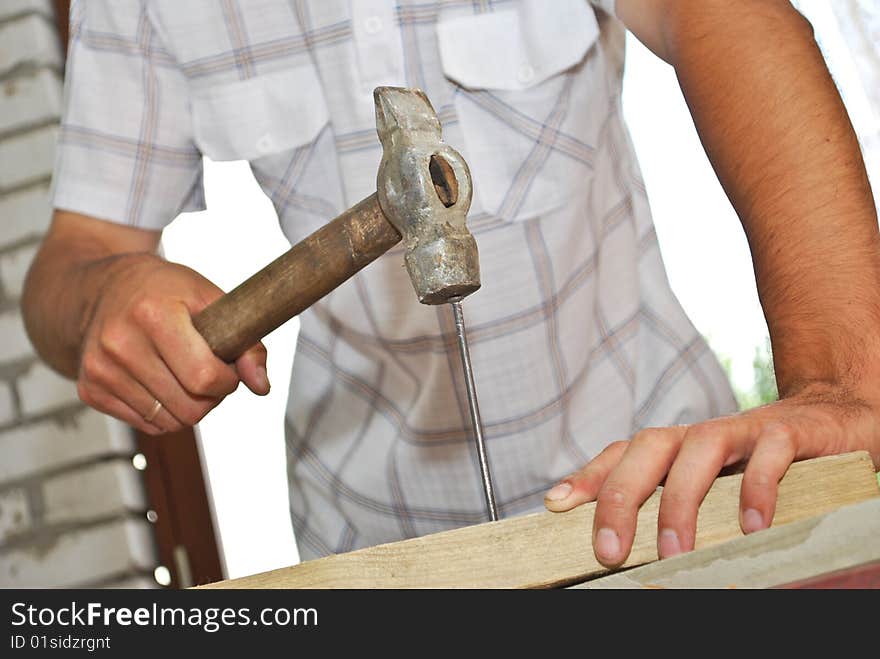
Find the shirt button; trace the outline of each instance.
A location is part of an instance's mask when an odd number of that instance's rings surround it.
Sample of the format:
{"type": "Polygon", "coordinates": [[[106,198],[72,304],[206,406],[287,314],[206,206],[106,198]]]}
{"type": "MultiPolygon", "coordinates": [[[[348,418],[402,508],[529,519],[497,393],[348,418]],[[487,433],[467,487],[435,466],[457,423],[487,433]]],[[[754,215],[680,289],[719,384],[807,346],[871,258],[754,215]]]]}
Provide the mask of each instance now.
{"type": "Polygon", "coordinates": [[[517,78],[519,82],[525,84],[533,80],[535,76],[535,70],[531,65],[527,64],[522,64],[519,68],[517,72],[517,78]]]}
{"type": "Polygon", "coordinates": [[[383,26],[381,19],[377,16],[369,16],[364,21],[364,29],[367,34],[375,34],[381,31],[383,26]]]}
{"type": "Polygon", "coordinates": [[[256,149],[261,153],[266,153],[272,150],[273,142],[271,134],[268,133],[263,135],[257,140],[256,145],[256,149]]]}

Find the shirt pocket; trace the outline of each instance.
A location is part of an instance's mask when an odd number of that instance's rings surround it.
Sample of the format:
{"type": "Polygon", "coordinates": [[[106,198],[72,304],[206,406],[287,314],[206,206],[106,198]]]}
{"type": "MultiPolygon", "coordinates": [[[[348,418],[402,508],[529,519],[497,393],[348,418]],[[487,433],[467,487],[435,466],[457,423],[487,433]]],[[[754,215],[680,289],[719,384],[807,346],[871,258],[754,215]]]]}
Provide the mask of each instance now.
{"type": "Polygon", "coordinates": [[[319,78],[312,66],[300,66],[239,81],[203,86],[191,91],[194,141],[202,153],[214,161],[253,160],[272,154],[291,150],[313,141],[323,127],[327,124],[329,116],[319,78]]]}
{"type": "Polygon", "coordinates": [[[582,93],[573,93],[574,87],[584,88],[583,75],[596,75],[583,66],[600,33],[594,12],[584,0],[554,0],[553,4],[537,0],[523,0],[509,8],[477,15],[440,16],[436,27],[443,74],[457,86],[454,103],[473,180],[475,208],[505,220],[527,219],[560,207],[581,187],[592,169],[588,119],[579,116],[582,93]]]}

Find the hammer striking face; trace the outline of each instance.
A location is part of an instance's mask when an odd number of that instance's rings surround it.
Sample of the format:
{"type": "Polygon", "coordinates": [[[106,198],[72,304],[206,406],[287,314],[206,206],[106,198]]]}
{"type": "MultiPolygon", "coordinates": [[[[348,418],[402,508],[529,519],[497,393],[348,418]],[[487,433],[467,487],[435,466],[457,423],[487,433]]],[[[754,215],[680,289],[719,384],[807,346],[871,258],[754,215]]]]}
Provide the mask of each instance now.
{"type": "Polygon", "coordinates": [[[459,153],[441,141],[441,127],[435,112],[424,93],[416,89],[381,87],[374,91],[377,129],[383,152],[377,178],[377,192],[339,215],[193,318],[193,323],[217,355],[230,362],[278,326],[303,311],[402,240],[405,246],[405,261],[418,299],[427,305],[459,301],[480,287],[479,263],[476,242],[464,224],[472,193],[470,171],[459,153]]]}
{"type": "Polygon", "coordinates": [[[421,90],[380,86],[374,92],[378,136],[384,150],[377,177],[377,194],[383,213],[402,235],[405,248],[405,262],[419,302],[434,305],[460,300],[480,287],[479,257],[476,242],[466,226],[466,217],[472,198],[471,176],[467,165],[460,154],[442,141],[440,122],[429,100],[421,90]]]}
{"type": "Polygon", "coordinates": [[[384,151],[377,177],[377,192],[341,214],[194,317],[193,323],[216,355],[230,362],[275,328],[317,301],[400,241],[404,241],[406,265],[419,302],[432,305],[452,303],[456,329],[488,512],[491,521],[498,518],[464,325],[461,300],[480,287],[479,260],[476,242],[465,224],[472,193],[470,171],[459,153],[441,141],[441,127],[435,112],[422,90],[379,86],[374,92],[377,132],[384,151]]]}

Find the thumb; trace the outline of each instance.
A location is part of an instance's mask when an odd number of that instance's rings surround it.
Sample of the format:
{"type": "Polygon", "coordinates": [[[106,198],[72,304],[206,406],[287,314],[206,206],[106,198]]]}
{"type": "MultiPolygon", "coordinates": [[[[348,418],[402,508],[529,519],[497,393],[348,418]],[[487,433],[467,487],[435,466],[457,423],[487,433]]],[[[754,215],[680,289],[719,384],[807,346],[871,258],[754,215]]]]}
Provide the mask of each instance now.
{"type": "Polygon", "coordinates": [[[270,387],[266,366],[267,360],[267,351],[264,344],[260,342],[250,348],[235,361],[235,367],[241,381],[254,393],[261,396],[269,393],[270,387]]]}
{"type": "Polygon", "coordinates": [[[629,441],[617,441],[609,445],[597,456],[580,470],[565,478],[545,493],[544,502],[547,509],[552,512],[565,512],[587,502],[595,501],[598,493],[607,477],[620,461],[630,443],[629,441]]]}

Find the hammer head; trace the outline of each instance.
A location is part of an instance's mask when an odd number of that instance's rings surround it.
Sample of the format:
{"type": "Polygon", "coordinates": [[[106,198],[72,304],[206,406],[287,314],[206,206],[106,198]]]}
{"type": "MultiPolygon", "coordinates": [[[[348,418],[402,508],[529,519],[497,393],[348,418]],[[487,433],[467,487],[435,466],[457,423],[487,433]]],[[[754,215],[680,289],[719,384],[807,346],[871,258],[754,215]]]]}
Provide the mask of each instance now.
{"type": "Polygon", "coordinates": [[[374,92],[378,136],[383,147],[383,155],[377,175],[377,194],[383,213],[402,235],[407,269],[420,302],[433,305],[460,300],[480,287],[479,260],[477,246],[465,223],[472,197],[471,176],[466,163],[460,154],[442,141],[440,122],[430,102],[420,89],[377,87],[374,92]]]}

